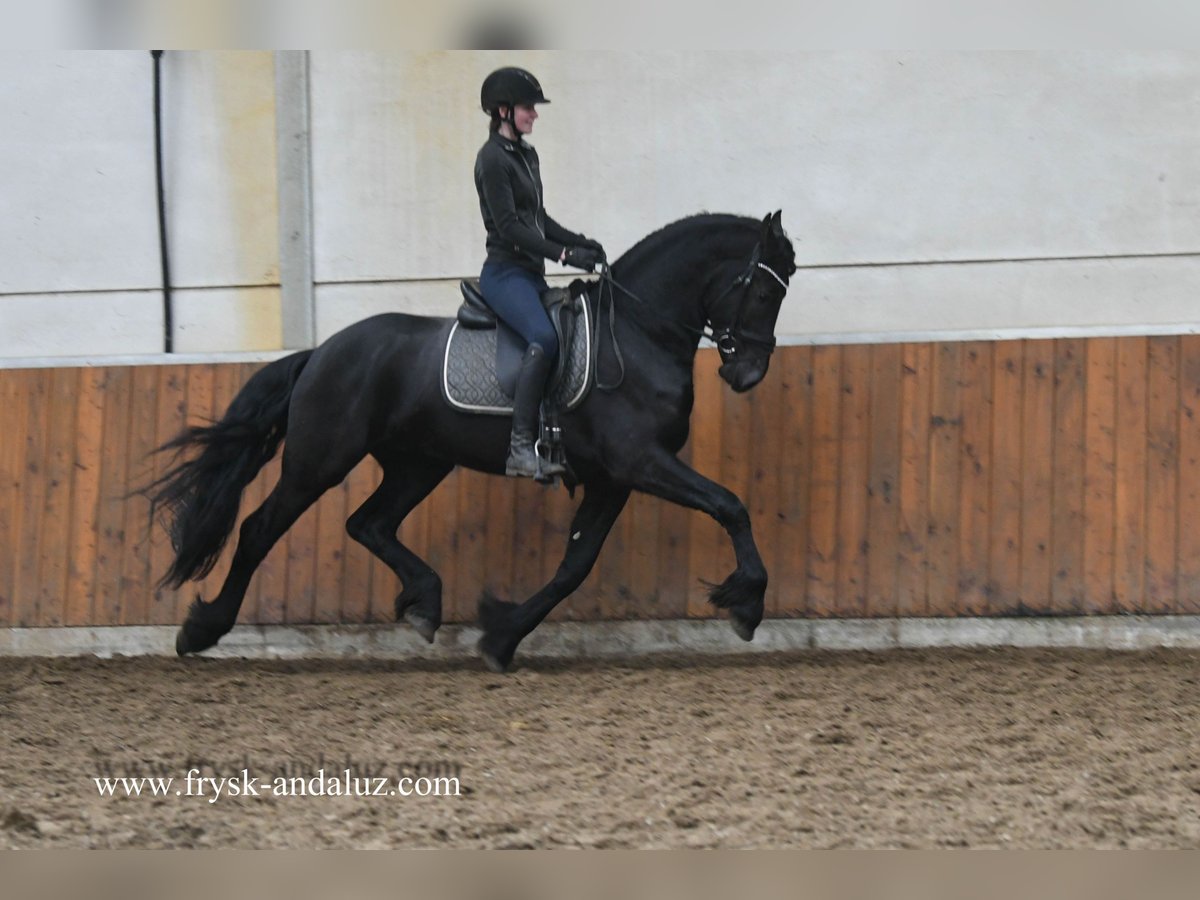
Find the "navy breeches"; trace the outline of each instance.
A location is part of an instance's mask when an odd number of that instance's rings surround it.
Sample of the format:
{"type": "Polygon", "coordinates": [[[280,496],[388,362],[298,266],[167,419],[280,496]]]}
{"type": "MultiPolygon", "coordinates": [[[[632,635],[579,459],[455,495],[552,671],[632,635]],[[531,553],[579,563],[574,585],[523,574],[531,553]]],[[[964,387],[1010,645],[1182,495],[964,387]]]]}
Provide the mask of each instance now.
{"type": "Polygon", "coordinates": [[[500,263],[484,263],[480,278],[480,287],[487,303],[505,323],[520,335],[528,345],[539,345],[548,359],[553,359],[557,353],[556,333],[539,297],[548,288],[544,278],[519,266],[500,263]]]}

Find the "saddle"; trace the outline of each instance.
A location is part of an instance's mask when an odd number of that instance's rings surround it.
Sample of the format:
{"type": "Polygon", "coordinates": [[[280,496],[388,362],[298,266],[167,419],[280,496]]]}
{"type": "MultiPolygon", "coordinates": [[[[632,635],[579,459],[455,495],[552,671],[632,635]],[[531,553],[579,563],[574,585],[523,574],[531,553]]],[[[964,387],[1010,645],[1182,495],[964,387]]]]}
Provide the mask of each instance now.
{"type": "MultiPolygon", "coordinates": [[[[485,302],[477,280],[465,279],[459,284],[464,300],[457,313],[457,320],[465,328],[473,330],[497,329],[496,374],[501,387],[509,398],[514,396],[517,377],[526,345],[521,337],[498,318],[496,314],[485,302]]],[[[569,349],[581,304],[571,302],[570,288],[550,288],[539,296],[554,327],[559,347],[569,349]]],[[[562,352],[558,356],[547,386],[549,394],[566,369],[568,353],[562,352]]]]}
{"type": "MultiPolygon", "coordinates": [[[[511,414],[518,372],[526,346],[523,339],[499,319],[487,305],[475,280],[463,280],[460,286],[463,299],[447,342],[442,380],[445,398],[451,406],[462,411],[506,415],[511,414]]],[[[559,354],[548,382],[543,409],[550,413],[573,409],[582,402],[592,382],[591,317],[583,295],[588,283],[579,279],[566,288],[553,288],[543,293],[541,299],[557,334],[559,354]]]]}

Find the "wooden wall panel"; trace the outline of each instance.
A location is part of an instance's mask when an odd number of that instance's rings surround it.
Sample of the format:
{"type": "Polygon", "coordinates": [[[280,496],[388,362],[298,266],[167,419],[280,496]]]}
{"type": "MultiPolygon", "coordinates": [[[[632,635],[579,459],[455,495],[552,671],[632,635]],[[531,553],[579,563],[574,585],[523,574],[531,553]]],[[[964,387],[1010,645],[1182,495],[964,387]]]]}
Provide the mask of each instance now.
{"type": "Polygon", "coordinates": [[[819,616],[833,615],[837,607],[836,589],[839,552],[837,528],[839,507],[841,366],[843,348],[823,346],[812,349],[812,383],[811,400],[813,407],[810,418],[813,441],[809,479],[808,537],[807,556],[807,613],[819,616]]]}
{"type": "Polygon", "coordinates": [[[1093,613],[1107,612],[1112,605],[1115,571],[1115,501],[1117,394],[1116,377],[1117,339],[1096,339],[1087,346],[1085,405],[1086,427],[1086,457],[1084,465],[1083,553],[1088,562],[1084,576],[1085,581],[1086,611],[1093,613]]]}
{"type": "MultiPolygon", "coordinates": [[[[687,615],[692,616],[707,615],[711,608],[707,602],[708,590],[702,582],[720,583],[732,564],[733,554],[728,541],[720,527],[707,516],[692,511],[689,515],[689,546],[688,573],[694,576],[688,582],[687,615]]],[[[704,417],[693,414],[690,447],[691,466],[709,478],[719,478],[720,469],[722,436],[720,425],[725,398],[732,403],[738,400],[722,387],[712,366],[697,368],[695,379],[695,410],[706,410],[704,417]]],[[[606,551],[602,551],[598,567],[608,555],[606,551]]]]}
{"type": "MultiPolygon", "coordinates": [[[[513,597],[514,565],[511,541],[503,537],[512,534],[515,524],[515,511],[518,485],[512,478],[489,478],[485,487],[487,515],[486,548],[481,589],[500,598],[513,597]]],[[[400,535],[402,542],[421,558],[427,558],[426,545],[427,519],[421,506],[402,524],[400,535]]]]}
{"type": "Polygon", "coordinates": [[[21,433],[23,426],[26,397],[24,387],[25,372],[11,371],[0,376],[0,407],[4,421],[0,429],[0,627],[11,626],[14,605],[16,549],[21,528],[19,504],[23,482],[22,474],[21,433]]]}
{"type": "Polygon", "coordinates": [[[12,624],[18,626],[34,626],[38,624],[38,605],[41,592],[39,582],[39,540],[43,527],[49,449],[46,434],[51,396],[50,385],[54,373],[49,370],[29,372],[26,379],[27,392],[23,409],[23,449],[21,469],[21,486],[17,503],[20,507],[21,525],[16,541],[14,598],[12,624]]]}
{"type": "MultiPolygon", "coordinates": [[[[74,404],[77,413],[75,437],[70,531],[66,551],[67,591],[64,604],[66,625],[84,625],[95,621],[94,602],[94,578],[96,567],[98,536],[97,525],[103,485],[100,461],[107,394],[104,390],[106,373],[97,369],[71,370],[78,374],[78,394],[74,404]]],[[[153,529],[157,539],[169,548],[169,541],[162,529],[153,529]]],[[[176,622],[175,609],[168,612],[167,621],[176,622]]],[[[162,572],[169,563],[167,558],[157,572],[162,572]]],[[[0,535],[0,548],[5,545],[0,535]]]]}
{"type": "Polygon", "coordinates": [[[768,573],[774,588],[768,595],[767,615],[775,616],[796,616],[805,614],[808,601],[808,556],[813,435],[811,423],[813,375],[812,348],[796,347],[778,353],[767,378],[777,380],[780,386],[779,405],[776,417],[764,408],[762,418],[766,421],[777,420],[780,438],[777,476],[765,486],[775,494],[775,523],[770,523],[771,505],[767,504],[764,512],[756,521],[763,542],[773,540],[775,565],[768,573]]]}
{"type": "MultiPolygon", "coordinates": [[[[920,616],[1200,612],[1200,336],[1025,341],[780,348],[760,389],[738,396],[718,381],[714,352],[699,353],[692,437],[681,456],[743,497],[771,578],[767,599],[769,616],[920,616]]],[[[147,530],[148,503],[130,491],[163,472],[168,459],[146,455],[186,423],[203,424],[224,411],[255,365],[173,365],[141,368],[0,370],[0,626],[175,623],[196,594],[216,596],[233,550],[229,546],[210,577],[177,591],[156,588],[172,553],[162,529],[147,530]]],[[[548,581],[561,559],[577,499],[530,484],[456,471],[402,524],[399,537],[443,575],[446,621],[471,622],[482,591],[519,600],[548,581]]],[[[248,590],[240,622],[389,622],[400,586],[391,571],[345,534],[344,521],[378,486],[382,473],[369,459],[303,517],[270,553],[248,590]]],[[[726,534],[707,516],[634,495],[582,590],[553,614],[558,619],[708,616],[706,582],[720,582],[735,564],[726,534]]],[[[265,499],[280,467],[276,459],[245,493],[243,517],[265,499]]]]}
{"type": "MultiPolygon", "coordinates": [[[[158,373],[156,420],[152,447],[158,447],[178,434],[187,423],[189,409],[188,396],[188,366],[160,366],[158,373]]],[[[149,622],[156,624],[171,624],[177,622],[177,599],[174,593],[158,588],[154,584],[169,566],[173,554],[168,537],[162,528],[152,528],[150,534],[149,572],[148,579],[153,591],[150,601],[149,622]]],[[[150,467],[151,478],[159,478],[169,466],[169,457],[165,454],[153,454],[150,467]]]]}
{"type": "Polygon", "coordinates": [[[995,345],[993,358],[991,419],[988,425],[991,441],[992,474],[988,501],[991,515],[989,559],[989,576],[985,591],[987,615],[1011,613],[1019,600],[1021,590],[1022,502],[1022,403],[1024,346],[1022,341],[1006,341],[995,345]]]}
{"type": "Polygon", "coordinates": [[[67,544],[71,511],[71,493],[74,459],[77,382],[77,373],[69,369],[47,371],[47,430],[44,454],[44,491],[41,527],[36,540],[37,574],[37,609],[36,624],[40,626],[63,625],[69,566],[64,564],[63,549],[67,544]]]}
{"type": "Polygon", "coordinates": [[[929,522],[926,538],[927,581],[926,610],[930,616],[953,616],[959,609],[958,590],[960,579],[958,563],[961,504],[962,411],[960,391],[962,346],[945,342],[934,347],[931,375],[932,402],[928,427],[930,469],[929,484],[929,522]]]}
{"type": "MultiPolygon", "coordinates": [[[[1063,340],[1056,343],[1055,368],[1055,413],[1053,439],[1052,533],[1051,539],[1053,580],[1050,609],[1075,614],[1085,612],[1084,598],[1086,567],[1085,517],[1086,459],[1086,366],[1087,344],[1081,340],[1063,340]]],[[[1092,597],[1093,606],[1103,602],[1102,598],[1092,597]]]]}
{"type": "Polygon", "coordinates": [[[1147,411],[1146,553],[1145,566],[1146,594],[1143,605],[1148,612],[1169,613],[1175,600],[1178,562],[1178,465],[1180,396],[1179,391],[1179,341],[1168,337],[1154,337],[1149,340],[1148,356],[1147,411]]]}
{"type": "Polygon", "coordinates": [[[959,406],[961,422],[959,451],[960,476],[958,581],[956,595],[956,611],[969,615],[987,615],[988,600],[992,505],[991,488],[993,474],[992,449],[992,344],[974,342],[963,345],[960,357],[959,406]]]}
{"type": "MultiPolygon", "coordinates": [[[[112,368],[107,370],[104,385],[104,426],[99,462],[101,474],[101,486],[97,517],[97,554],[93,594],[95,624],[123,624],[122,607],[123,593],[121,573],[126,553],[126,537],[124,529],[125,496],[132,482],[128,475],[129,433],[133,426],[130,417],[134,370],[130,368],[112,368]]],[[[151,590],[151,585],[142,585],[143,590],[151,590]]]]}
{"type": "Polygon", "coordinates": [[[872,346],[869,421],[868,529],[865,549],[867,564],[866,614],[873,616],[896,615],[899,554],[899,511],[901,448],[900,416],[901,412],[901,345],[872,346]]]}
{"type": "Polygon", "coordinates": [[[1145,598],[1146,531],[1147,461],[1147,361],[1148,347],[1146,338],[1136,337],[1119,340],[1117,351],[1117,411],[1114,440],[1116,451],[1114,478],[1114,581],[1111,605],[1100,611],[1131,613],[1141,611],[1145,598]]]}
{"type": "Polygon", "coordinates": [[[1177,513],[1178,533],[1177,586],[1175,612],[1182,614],[1200,614],[1200,514],[1200,444],[1200,335],[1188,335],[1180,338],[1179,428],[1177,513]]]}
{"type": "Polygon", "coordinates": [[[901,465],[898,492],[899,517],[897,554],[896,615],[921,616],[927,613],[929,568],[928,549],[932,526],[930,509],[932,384],[933,360],[933,344],[912,344],[904,347],[901,375],[900,414],[901,465]]]}
{"type": "Polygon", "coordinates": [[[1021,414],[1019,426],[1021,433],[1020,556],[1019,595],[1013,598],[993,597],[998,612],[1030,612],[1052,608],[1054,574],[1053,567],[1054,482],[1055,390],[1055,345],[1049,341],[1024,342],[1021,414]]]}
{"type": "Polygon", "coordinates": [[[870,345],[843,347],[841,375],[841,416],[838,440],[841,451],[838,480],[837,564],[836,569],[837,586],[835,604],[841,615],[861,616],[867,613],[867,572],[868,526],[867,511],[870,439],[869,403],[870,399],[870,345]]]}
{"type": "Polygon", "coordinates": [[[150,622],[153,577],[150,568],[149,503],[140,495],[127,496],[132,486],[148,482],[153,478],[154,467],[150,457],[156,447],[155,434],[159,368],[155,367],[138,367],[132,370],[132,391],[129,410],[130,424],[126,446],[127,488],[113,498],[123,511],[123,532],[124,536],[120,579],[121,603],[121,624],[138,624],[150,622]]]}

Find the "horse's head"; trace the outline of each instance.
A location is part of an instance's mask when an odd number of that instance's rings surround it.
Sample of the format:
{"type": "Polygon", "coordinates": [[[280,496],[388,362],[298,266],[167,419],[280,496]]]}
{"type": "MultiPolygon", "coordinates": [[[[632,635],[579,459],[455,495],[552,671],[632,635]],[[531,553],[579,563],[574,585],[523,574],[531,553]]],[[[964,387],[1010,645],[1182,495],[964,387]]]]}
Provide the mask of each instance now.
{"type": "Polygon", "coordinates": [[[725,288],[711,305],[708,316],[722,361],[718,374],[737,392],[745,392],[765,378],[775,343],[774,330],[789,280],[796,268],[793,248],[781,225],[781,210],[763,218],[758,241],[743,269],[731,286],[725,288]]]}

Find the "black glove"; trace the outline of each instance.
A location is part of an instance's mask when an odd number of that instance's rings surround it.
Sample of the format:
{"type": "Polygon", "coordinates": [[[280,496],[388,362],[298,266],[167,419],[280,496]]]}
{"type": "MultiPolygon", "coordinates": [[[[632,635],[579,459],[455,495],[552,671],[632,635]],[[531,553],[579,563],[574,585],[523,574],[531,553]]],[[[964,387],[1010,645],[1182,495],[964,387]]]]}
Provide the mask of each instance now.
{"type": "Polygon", "coordinates": [[[600,242],[585,236],[581,236],[580,246],[596,251],[599,255],[601,262],[606,261],[607,257],[604,249],[600,242]]]}
{"type": "Polygon", "coordinates": [[[582,246],[567,247],[564,262],[565,264],[591,273],[599,263],[603,261],[603,254],[591,248],[582,246]]]}

